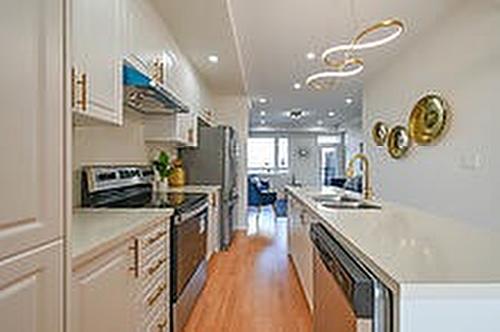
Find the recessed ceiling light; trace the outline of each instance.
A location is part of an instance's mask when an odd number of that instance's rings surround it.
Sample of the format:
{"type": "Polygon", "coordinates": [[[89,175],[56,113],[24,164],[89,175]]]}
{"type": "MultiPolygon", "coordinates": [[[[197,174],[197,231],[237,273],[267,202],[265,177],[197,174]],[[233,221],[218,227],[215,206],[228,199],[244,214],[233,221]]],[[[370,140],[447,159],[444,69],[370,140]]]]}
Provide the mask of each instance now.
{"type": "Polygon", "coordinates": [[[261,119],[260,122],[261,125],[265,125],[266,123],[267,122],[263,119],[261,119]]]}
{"type": "Polygon", "coordinates": [[[316,58],[316,54],[312,52],[309,52],[306,54],[306,58],[309,60],[314,60],[316,58]]]}
{"type": "Polygon", "coordinates": [[[318,126],[321,126],[325,123],[321,120],[318,120],[317,123],[318,126]]]}
{"type": "Polygon", "coordinates": [[[215,64],[219,62],[219,57],[216,55],[209,55],[208,58],[209,62],[213,63],[215,64]]]}
{"type": "Polygon", "coordinates": [[[294,83],[293,85],[293,89],[296,90],[302,89],[300,88],[302,87],[300,83],[294,83]]]}
{"type": "Polygon", "coordinates": [[[262,97],[258,99],[258,102],[261,104],[265,104],[269,101],[265,98],[262,97]]]}
{"type": "Polygon", "coordinates": [[[347,104],[352,104],[353,103],[353,99],[351,98],[346,98],[345,100],[347,104]]]}
{"type": "Polygon", "coordinates": [[[335,112],[334,111],[330,111],[329,113],[328,111],[328,116],[330,117],[334,117],[335,116],[335,112]]]}
{"type": "Polygon", "coordinates": [[[260,111],[260,115],[263,116],[267,115],[266,114],[266,112],[264,111],[260,111]]]}

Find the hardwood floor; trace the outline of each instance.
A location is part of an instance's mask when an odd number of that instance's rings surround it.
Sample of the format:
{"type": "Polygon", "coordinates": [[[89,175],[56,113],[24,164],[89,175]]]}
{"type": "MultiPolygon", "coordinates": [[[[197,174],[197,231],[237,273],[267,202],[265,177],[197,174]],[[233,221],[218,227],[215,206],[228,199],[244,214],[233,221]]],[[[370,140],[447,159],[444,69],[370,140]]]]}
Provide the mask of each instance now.
{"type": "Polygon", "coordinates": [[[201,331],[212,331],[223,332],[228,331],[245,332],[250,331],[267,332],[312,331],[312,319],[293,267],[288,258],[286,247],[286,219],[273,220],[271,210],[264,209],[257,224],[255,212],[249,216],[249,228],[246,234],[242,232],[238,232],[231,247],[227,252],[219,253],[213,256],[209,264],[209,275],[207,283],[193,311],[185,328],[184,332],[201,331]]]}

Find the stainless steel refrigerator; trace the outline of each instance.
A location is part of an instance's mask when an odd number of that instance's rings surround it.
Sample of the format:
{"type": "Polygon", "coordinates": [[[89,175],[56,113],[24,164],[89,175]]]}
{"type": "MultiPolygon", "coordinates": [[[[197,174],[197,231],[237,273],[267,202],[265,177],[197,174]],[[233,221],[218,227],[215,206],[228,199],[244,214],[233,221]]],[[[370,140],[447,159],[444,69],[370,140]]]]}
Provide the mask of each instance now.
{"type": "Polygon", "coordinates": [[[184,165],[187,175],[187,184],[216,185],[221,185],[220,228],[219,236],[221,249],[226,250],[229,246],[232,240],[234,226],[236,222],[238,213],[238,172],[237,174],[239,151],[237,138],[234,128],[227,126],[220,126],[216,127],[199,127],[198,132],[199,143],[197,148],[184,148],[179,150],[179,154],[184,163],[184,165]]]}

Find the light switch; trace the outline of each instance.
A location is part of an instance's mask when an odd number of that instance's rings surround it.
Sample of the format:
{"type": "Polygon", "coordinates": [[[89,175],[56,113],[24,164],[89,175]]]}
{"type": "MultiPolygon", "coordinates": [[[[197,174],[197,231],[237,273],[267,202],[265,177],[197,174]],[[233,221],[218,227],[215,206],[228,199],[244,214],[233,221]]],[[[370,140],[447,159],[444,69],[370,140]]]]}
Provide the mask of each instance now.
{"type": "Polygon", "coordinates": [[[470,171],[476,170],[480,168],[482,163],[482,158],[480,154],[478,153],[463,153],[460,158],[460,168],[467,170],[472,170],[470,171]]]}

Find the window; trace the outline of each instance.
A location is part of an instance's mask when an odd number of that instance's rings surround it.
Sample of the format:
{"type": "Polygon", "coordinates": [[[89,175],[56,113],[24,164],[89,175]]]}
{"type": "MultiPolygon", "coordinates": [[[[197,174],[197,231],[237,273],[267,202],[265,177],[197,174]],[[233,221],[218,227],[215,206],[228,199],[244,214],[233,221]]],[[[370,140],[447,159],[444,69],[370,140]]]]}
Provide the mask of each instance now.
{"type": "Polygon", "coordinates": [[[275,166],[275,138],[249,138],[248,143],[248,167],[252,169],[273,169],[275,166]]]}
{"type": "Polygon", "coordinates": [[[258,173],[259,172],[278,172],[287,171],[289,164],[289,150],[288,138],[282,137],[254,137],[248,139],[248,167],[250,172],[258,173]]]}

